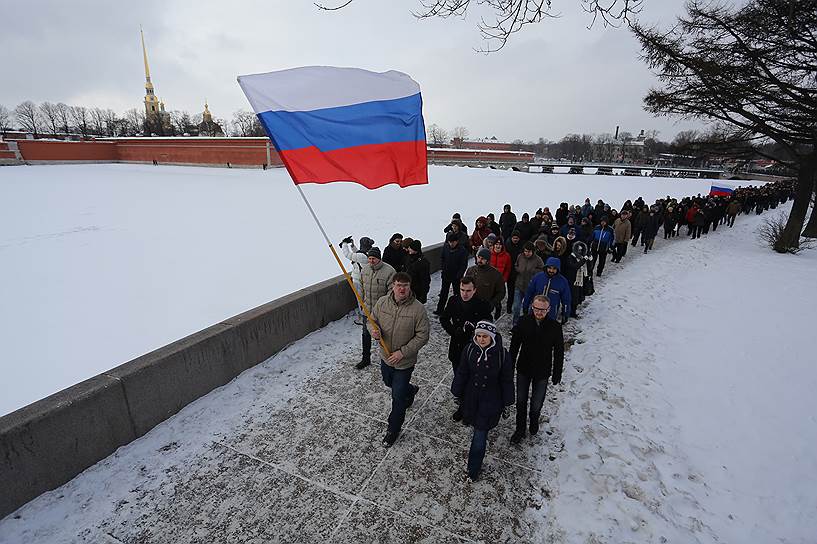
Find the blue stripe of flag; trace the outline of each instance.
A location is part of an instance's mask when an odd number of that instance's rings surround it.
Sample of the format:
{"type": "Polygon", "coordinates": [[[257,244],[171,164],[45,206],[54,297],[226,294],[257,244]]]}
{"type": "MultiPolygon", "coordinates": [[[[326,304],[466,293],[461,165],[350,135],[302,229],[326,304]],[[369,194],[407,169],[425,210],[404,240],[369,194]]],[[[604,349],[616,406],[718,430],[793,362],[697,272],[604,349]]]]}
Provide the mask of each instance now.
{"type": "Polygon", "coordinates": [[[401,99],[376,101],[346,106],[307,111],[267,111],[257,115],[279,151],[283,151],[315,146],[322,152],[363,145],[425,140],[425,130],[422,118],[422,96],[418,93],[401,99]]]}

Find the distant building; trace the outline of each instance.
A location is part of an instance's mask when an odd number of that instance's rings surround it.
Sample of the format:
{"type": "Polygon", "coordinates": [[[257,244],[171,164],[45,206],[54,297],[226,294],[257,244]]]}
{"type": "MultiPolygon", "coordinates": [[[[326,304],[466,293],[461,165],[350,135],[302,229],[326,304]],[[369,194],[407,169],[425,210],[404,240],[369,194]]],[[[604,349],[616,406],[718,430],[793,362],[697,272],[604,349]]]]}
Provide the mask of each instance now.
{"type": "Polygon", "coordinates": [[[145,135],[149,135],[153,133],[163,135],[168,134],[172,134],[172,127],[169,113],[165,111],[165,104],[155,94],[153,85],[151,81],[148,59],[142,30],[140,29],[141,40],[142,44],[146,83],[145,84],[145,96],[144,100],[145,110],[145,135]]]}
{"type": "Polygon", "coordinates": [[[464,149],[497,150],[500,151],[512,151],[517,150],[517,145],[512,143],[502,142],[500,141],[495,137],[473,140],[466,140],[456,139],[452,140],[452,144],[455,148],[464,149]]]}
{"type": "Polygon", "coordinates": [[[207,102],[205,99],[204,111],[202,113],[202,122],[197,127],[199,136],[224,136],[224,132],[222,128],[218,123],[214,121],[207,102]]]}

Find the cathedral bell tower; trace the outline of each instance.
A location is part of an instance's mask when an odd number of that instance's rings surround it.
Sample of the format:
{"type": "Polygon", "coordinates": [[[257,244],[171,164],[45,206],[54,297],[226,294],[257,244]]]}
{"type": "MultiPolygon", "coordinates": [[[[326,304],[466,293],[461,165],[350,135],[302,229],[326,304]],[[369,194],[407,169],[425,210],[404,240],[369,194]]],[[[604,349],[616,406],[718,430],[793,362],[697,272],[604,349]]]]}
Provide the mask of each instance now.
{"type": "Polygon", "coordinates": [[[161,116],[161,105],[159,99],[156,97],[150,75],[148,60],[142,28],[140,28],[141,41],[143,52],[143,57],[146,81],[145,84],[145,90],[146,94],[144,99],[146,119],[157,118],[161,116]]]}

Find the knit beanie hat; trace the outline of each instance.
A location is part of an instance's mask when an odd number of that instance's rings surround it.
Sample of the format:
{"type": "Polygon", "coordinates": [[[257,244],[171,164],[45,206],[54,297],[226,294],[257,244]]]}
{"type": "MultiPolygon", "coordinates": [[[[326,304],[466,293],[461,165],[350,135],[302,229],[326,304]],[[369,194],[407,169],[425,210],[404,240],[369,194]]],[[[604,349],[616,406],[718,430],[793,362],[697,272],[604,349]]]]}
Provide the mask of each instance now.
{"type": "Polygon", "coordinates": [[[484,333],[488,335],[495,340],[497,329],[495,325],[489,321],[483,320],[478,322],[475,328],[475,333],[484,333]]]}
{"type": "Polygon", "coordinates": [[[451,242],[449,241],[454,241],[459,240],[459,238],[456,233],[452,232],[448,232],[446,236],[446,241],[451,242]]]}
{"type": "Polygon", "coordinates": [[[379,248],[375,246],[372,246],[367,253],[368,258],[369,257],[375,257],[378,259],[382,259],[382,257],[381,252],[379,248]]]}
{"type": "Polygon", "coordinates": [[[490,261],[491,255],[491,253],[489,249],[485,248],[481,248],[477,253],[477,257],[480,257],[486,260],[486,261],[490,261]]]}
{"type": "Polygon", "coordinates": [[[421,241],[417,240],[412,240],[409,246],[412,250],[418,253],[420,253],[422,248],[421,241]]]}

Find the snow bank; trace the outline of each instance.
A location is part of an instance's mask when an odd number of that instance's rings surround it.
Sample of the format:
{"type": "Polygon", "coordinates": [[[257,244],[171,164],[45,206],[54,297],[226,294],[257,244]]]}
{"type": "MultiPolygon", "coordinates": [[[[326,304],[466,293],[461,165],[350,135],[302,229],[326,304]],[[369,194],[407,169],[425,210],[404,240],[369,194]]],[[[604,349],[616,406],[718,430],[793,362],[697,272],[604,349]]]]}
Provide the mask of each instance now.
{"type": "MultiPolygon", "coordinates": [[[[340,273],[284,170],[240,170],[113,164],[0,168],[0,332],[2,383],[0,387],[0,415],[6,413],[231,316],[340,273]]],[[[339,240],[348,235],[373,237],[381,248],[395,231],[430,244],[442,241],[442,228],[455,210],[471,225],[477,215],[501,212],[503,204],[510,203],[519,214],[547,205],[553,212],[561,201],[576,203],[601,198],[615,206],[640,195],[650,202],[660,196],[706,193],[711,182],[704,180],[531,174],[469,168],[430,167],[430,185],[400,189],[392,185],[373,192],[352,183],[305,186],[305,190],[330,235],[339,240]]]]}

